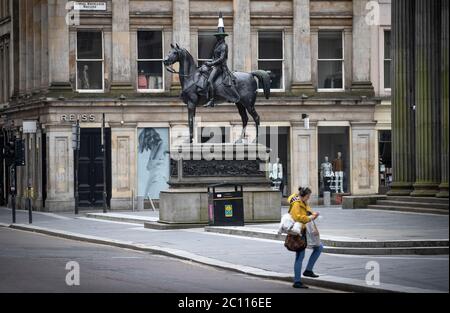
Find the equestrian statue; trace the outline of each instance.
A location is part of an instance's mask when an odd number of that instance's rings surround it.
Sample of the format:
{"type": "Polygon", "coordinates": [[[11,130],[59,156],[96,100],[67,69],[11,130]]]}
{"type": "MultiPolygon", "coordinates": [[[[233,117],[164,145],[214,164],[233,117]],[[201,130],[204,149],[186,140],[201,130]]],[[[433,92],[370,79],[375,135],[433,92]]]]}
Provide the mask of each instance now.
{"type": "Polygon", "coordinates": [[[243,126],[241,136],[238,142],[242,142],[246,135],[246,128],[249,120],[247,112],[251,115],[256,125],[256,141],[258,140],[259,132],[260,118],[255,109],[255,103],[257,95],[258,85],[255,79],[256,76],[267,100],[270,95],[270,72],[262,70],[257,70],[249,73],[243,72],[231,72],[228,68],[227,64],[228,54],[228,46],[224,38],[229,35],[225,31],[222,13],[219,14],[218,32],[214,34],[217,40],[212,52],[212,60],[205,63],[199,68],[193,57],[188,51],[177,44],[175,45],[171,44],[172,49],[163,61],[168,71],[175,74],[179,74],[180,83],[182,88],[181,98],[188,108],[189,121],[190,143],[193,143],[193,137],[194,121],[197,107],[201,105],[205,107],[215,107],[217,104],[225,102],[234,103],[237,107],[242,120],[243,126]],[[177,72],[170,66],[178,62],[179,64],[179,72],[177,72]]]}

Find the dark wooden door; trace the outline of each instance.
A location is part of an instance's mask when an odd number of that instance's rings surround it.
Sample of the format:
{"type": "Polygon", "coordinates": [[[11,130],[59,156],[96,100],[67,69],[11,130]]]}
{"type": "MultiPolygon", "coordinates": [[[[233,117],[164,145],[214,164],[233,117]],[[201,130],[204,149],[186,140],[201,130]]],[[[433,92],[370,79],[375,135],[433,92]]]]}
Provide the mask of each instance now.
{"type": "Polygon", "coordinates": [[[110,162],[110,150],[111,144],[110,129],[105,129],[106,139],[105,145],[106,147],[106,161],[104,158],[101,146],[101,128],[82,128],[80,131],[80,136],[79,167],[78,171],[79,205],[81,207],[103,207],[103,191],[104,187],[103,170],[103,162],[106,162],[106,176],[107,204],[109,205],[111,181],[110,171],[111,167],[110,162]]]}

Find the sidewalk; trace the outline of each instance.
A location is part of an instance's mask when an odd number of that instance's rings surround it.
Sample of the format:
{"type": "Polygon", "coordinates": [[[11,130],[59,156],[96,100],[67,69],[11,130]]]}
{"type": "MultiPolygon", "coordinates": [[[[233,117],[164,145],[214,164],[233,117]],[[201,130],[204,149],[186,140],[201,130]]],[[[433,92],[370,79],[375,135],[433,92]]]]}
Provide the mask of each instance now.
{"type": "MultiPolygon", "coordinates": [[[[286,280],[292,279],[294,254],[286,250],[281,241],[244,237],[206,232],[202,229],[170,230],[158,230],[146,229],[140,224],[97,220],[71,214],[51,214],[34,212],[34,219],[31,228],[27,224],[27,212],[17,211],[17,223],[23,223],[22,228],[75,239],[116,245],[169,255],[211,265],[255,275],[286,280]]],[[[324,253],[317,263],[316,272],[322,275],[319,280],[305,279],[305,282],[323,287],[344,289],[356,291],[390,291],[417,292],[436,291],[449,292],[449,255],[429,256],[355,256],[330,254],[324,253]],[[376,261],[380,266],[381,286],[366,286],[365,279],[367,274],[366,265],[368,261],[376,261]]],[[[425,227],[431,227],[426,233],[426,238],[437,238],[446,227],[448,236],[448,218],[443,222],[435,221],[425,223],[425,227]]],[[[378,220],[367,211],[362,215],[370,225],[368,233],[376,234],[374,221],[378,220]]],[[[11,210],[2,208],[0,212],[0,223],[11,224],[11,210]]],[[[403,218],[419,221],[420,215],[412,217],[408,215],[403,218]]],[[[330,215],[324,213],[323,229],[326,229],[325,222],[330,215]]],[[[337,229],[345,230],[344,220],[337,229]]],[[[414,237],[414,230],[404,232],[414,237]]],[[[392,217],[393,222],[400,217],[392,217]]],[[[130,211],[120,213],[129,215],[130,211]]],[[[154,212],[146,213],[151,217],[154,212]]],[[[417,232],[416,238],[422,237],[417,232]]],[[[139,211],[133,214],[140,216],[139,211]]],[[[355,228],[352,233],[357,234],[355,228]]]]}

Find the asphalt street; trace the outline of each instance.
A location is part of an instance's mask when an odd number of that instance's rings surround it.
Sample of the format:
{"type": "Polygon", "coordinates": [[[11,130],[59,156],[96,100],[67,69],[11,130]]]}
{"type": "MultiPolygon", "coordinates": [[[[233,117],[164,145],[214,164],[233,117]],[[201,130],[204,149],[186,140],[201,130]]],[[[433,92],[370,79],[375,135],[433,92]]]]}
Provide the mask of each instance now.
{"type": "Polygon", "coordinates": [[[263,279],[201,265],[190,262],[153,254],[57,238],[49,236],[0,227],[0,292],[126,292],[221,293],[240,293],[244,292],[261,293],[325,292],[329,290],[313,288],[306,290],[293,289],[290,283],[263,279]],[[80,269],[80,284],[71,286],[66,284],[66,277],[74,267],[66,270],[66,264],[71,261],[78,262],[80,269]]]}

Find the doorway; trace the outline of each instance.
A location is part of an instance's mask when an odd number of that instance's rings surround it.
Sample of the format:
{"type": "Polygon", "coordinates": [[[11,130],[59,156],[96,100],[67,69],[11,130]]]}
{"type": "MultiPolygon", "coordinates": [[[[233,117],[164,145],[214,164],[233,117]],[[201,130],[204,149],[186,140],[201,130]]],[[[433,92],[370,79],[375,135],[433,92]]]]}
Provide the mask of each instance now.
{"type": "Polygon", "coordinates": [[[105,128],[105,138],[106,160],[104,158],[101,146],[101,128],[80,128],[80,149],[79,154],[78,177],[79,203],[79,207],[89,207],[98,208],[104,206],[103,196],[104,182],[103,165],[106,161],[106,190],[107,195],[106,199],[108,208],[110,206],[111,192],[111,133],[109,128],[105,128]]]}

